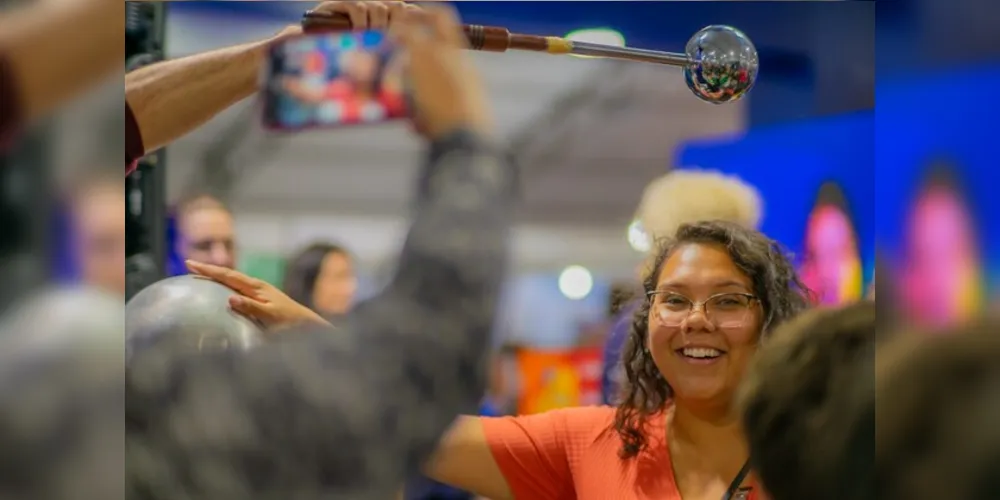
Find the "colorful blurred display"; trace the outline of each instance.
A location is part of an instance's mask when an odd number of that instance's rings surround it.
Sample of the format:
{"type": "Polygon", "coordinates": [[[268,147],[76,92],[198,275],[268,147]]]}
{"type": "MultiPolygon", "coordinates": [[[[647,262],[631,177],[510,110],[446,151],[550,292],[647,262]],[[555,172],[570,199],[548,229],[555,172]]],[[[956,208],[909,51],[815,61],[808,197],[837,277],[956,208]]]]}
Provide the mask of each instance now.
{"type": "MultiPolygon", "coordinates": [[[[983,308],[982,278],[983,268],[980,260],[976,232],[966,202],[956,185],[947,181],[947,177],[932,176],[920,194],[915,198],[907,224],[904,270],[901,274],[904,286],[900,287],[902,304],[911,318],[924,324],[941,326],[969,319],[983,308]]],[[[950,176],[952,168],[941,172],[950,176]]]]}
{"type": "Polygon", "coordinates": [[[517,407],[517,414],[533,414],[566,407],[586,405],[597,405],[601,403],[601,391],[602,349],[598,347],[589,347],[563,350],[535,350],[528,348],[519,350],[517,357],[519,396],[517,407]]]}
{"type": "Polygon", "coordinates": [[[836,183],[828,183],[821,188],[816,204],[809,217],[806,232],[801,273],[806,286],[814,293],[817,303],[823,306],[838,306],[859,300],[862,296],[863,288],[862,266],[854,223],[845,204],[842,192],[836,183]]]}

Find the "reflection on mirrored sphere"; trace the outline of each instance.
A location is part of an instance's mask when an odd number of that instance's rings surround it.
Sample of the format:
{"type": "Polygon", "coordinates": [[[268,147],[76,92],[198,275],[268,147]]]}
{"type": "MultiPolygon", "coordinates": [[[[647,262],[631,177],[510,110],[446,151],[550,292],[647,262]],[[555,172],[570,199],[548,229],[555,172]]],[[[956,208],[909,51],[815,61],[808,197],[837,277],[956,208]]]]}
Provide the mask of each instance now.
{"type": "Polygon", "coordinates": [[[138,351],[154,346],[166,345],[171,348],[195,352],[199,351],[237,349],[246,350],[264,341],[264,331],[256,322],[232,311],[228,304],[229,298],[235,295],[234,291],[213,281],[195,276],[178,276],[157,282],[140,292],[127,303],[125,309],[125,320],[127,357],[138,351]]]}
{"type": "Polygon", "coordinates": [[[747,36],[738,30],[727,26],[708,26],[695,34],[686,45],[685,52],[691,62],[684,68],[685,81],[694,94],[702,100],[716,104],[735,101],[743,97],[753,86],[758,74],[759,63],[757,51],[747,36]]]}

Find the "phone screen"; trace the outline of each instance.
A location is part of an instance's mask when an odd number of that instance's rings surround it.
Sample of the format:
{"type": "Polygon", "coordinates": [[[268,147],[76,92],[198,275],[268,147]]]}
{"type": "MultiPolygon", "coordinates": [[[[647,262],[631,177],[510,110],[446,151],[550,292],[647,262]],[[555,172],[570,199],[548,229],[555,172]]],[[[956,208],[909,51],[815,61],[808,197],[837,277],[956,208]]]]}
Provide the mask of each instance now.
{"type": "Polygon", "coordinates": [[[290,39],[271,47],[265,76],[264,95],[264,120],[266,128],[278,130],[297,130],[377,123],[407,116],[403,77],[403,61],[400,53],[395,50],[382,32],[366,31],[311,35],[306,35],[290,39]]]}

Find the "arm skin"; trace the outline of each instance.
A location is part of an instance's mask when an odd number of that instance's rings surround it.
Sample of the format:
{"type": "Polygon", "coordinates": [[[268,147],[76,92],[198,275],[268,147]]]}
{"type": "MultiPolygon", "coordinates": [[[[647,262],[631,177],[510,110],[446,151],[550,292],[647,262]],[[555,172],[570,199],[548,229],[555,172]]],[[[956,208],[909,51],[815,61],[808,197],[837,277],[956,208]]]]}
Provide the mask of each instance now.
{"type": "Polygon", "coordinates": [[[518,175],[503,157],[469,134],[459,134],[433,145],[431,158],[420,175],[415,217],[402,251],[394,279],[380,295],[364,303],[335,331],[291,332],[250,352],[189,356],[138,352],[127,375],[126,404],[128,451],[146,459],[126,459],[129,491],[161,490],[160,498],[241,498],[247,500],[279,498],[290,490],[307,495],[323,492],[322,498],[360,500],[393,498],[405,480],[418,472],[458,414],[475,412],[485,390],[491,335],[509,257],[509,236],[518,175]],[[167,356],[166,364],[142,356],[167,356]],[[148,380],[168,380],[160,385],[148,380]]]}
{"type": "Polygon", "coordinates": [[[125,32],[124,5],[116,0],[33,1],[28,7],[0,13],[0,117],[0,143],[26,122],[43,116],[65,101],[85,91],[103,79],[113,76],[115,71],[124,66],[125,50],[122,42],[125,32]]]}
{"type": "Polygon", "coordinates": [[[266,59],[268,47],[275,42],[293,35],[297,32],[293,27],[271,39],[161,62],[128,73],[125,77],[126,100],[140,131],[144,153],[150,153],[177,139],[208,121],[221,112],[257,92],[260,69],[266,59]]]}

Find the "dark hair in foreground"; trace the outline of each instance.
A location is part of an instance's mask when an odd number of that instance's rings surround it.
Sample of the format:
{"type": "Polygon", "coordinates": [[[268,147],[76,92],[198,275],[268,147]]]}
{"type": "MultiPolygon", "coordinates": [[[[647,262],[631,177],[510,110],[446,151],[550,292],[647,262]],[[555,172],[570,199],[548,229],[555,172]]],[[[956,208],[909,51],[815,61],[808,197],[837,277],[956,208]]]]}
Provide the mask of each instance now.
{"type": "MultiPolygon", "coordinates": [[[[761,302],[765,315],[762,335],[766,335],[775,327],[790,319],[808,307],[808,293],[799,278],[790,259],[779,244],[759,232],[734,223],[715,221],[683,224],[672,238],[660,244],[651,268],[643,281],[644,293],[654,291],[663,265],[678,247],[690,244],[718,245],[725,248],[736,265],[752,280],[754,293],[761,302]]],[[[616,411],[613,428],[623,441],[622,458],[634,458],[647,444],[644,428],[647,419],[664,408],[672,397],[672,390],[645,349],[648,333],[649,300],[644,300],[635,315],[632,328],[623,352],[622,362],[625,372],[622,401],[616,411]]]]}
{"type": "Polygon", "coordinates": [[[122,500],[123,473],[125,464],[123,449],[123,401],[120,380],[121,362],[110,358],[109,351],[122,360],[121,352],[105,348],[99,351],[75,345],[60,346],[42,351],[30,352],[18,351],[4,357],[0,374],[0,498],[83,500],[97,499],[122,500]]]}
{"type": "Polygon", "coordinates": [[[1000,498],[1000,401],[1000,325],[996,319],[931,335],[919,341],[900,339],[897,345],[880,350],[876,373],[877,415],[873,397],[869,410],[879,430],[876,445],[864,451],[875,450],[876,476],[874,498],[881,500],[935,500],[939,499],[994,500],[1000,498]]]}
{"type": "Polygon", "coordinates": [[[875,440],[874,414],[865,414],[866,402],[874,396],[874,369],[878,324],[876,305],[871,302],[863,302],[840,309],[810,311],[775,331],[767,343],[762,346],[747,376],[740,399],[743,424],[749,442],[752,466],[773,500],[797,500],[807,498],[819,500],[866,499],[864,492],[870,490],[875,440]]]}
{"type": "Polygon", "coordinates": [[[321,272],[324,259],[331,254],[350,256],[349,252],[342,246],[330,243],[314,243],[295,254],[288,262],[286,266],[282,289],[290,297],[297,302],[313,309],[313,295],[318,278],[321,272]]]}

